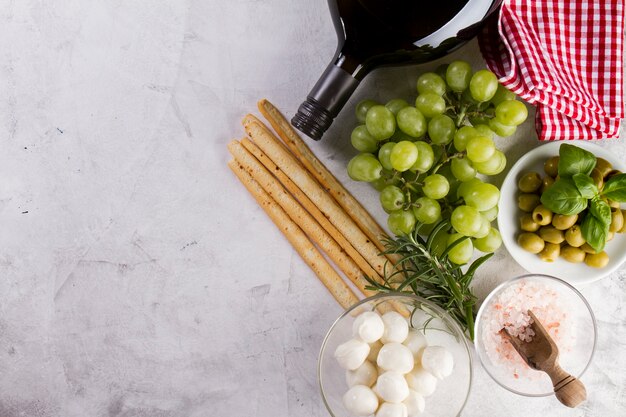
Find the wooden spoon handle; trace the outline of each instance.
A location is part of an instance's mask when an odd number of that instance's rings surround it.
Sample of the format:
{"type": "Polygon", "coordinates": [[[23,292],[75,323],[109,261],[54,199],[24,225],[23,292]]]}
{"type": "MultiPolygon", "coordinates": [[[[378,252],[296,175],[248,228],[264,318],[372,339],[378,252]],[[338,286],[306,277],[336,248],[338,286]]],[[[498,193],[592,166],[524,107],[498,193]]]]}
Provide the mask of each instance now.
{"type": "Polygon", "coordinates": [[[586,400],[586,390],[584,384],[579,380],[563,370],[560,366],[557,365],[548,373],[553,383],[555,395],[560,402],[565,405],[572,408],[577,406],[581,403],[586,400]]]}

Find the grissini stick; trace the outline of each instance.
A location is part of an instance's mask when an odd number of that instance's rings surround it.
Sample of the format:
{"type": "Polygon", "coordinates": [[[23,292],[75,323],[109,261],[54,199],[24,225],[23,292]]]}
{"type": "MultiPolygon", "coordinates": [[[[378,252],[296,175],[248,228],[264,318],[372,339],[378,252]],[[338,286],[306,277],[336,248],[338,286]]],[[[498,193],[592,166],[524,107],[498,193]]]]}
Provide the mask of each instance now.
{"type": "Polygon", "coordinates": [[[315,247],[298,226],[285,212],[239,164],[232,159],[228,164],[230,168],[244,185],[267,214],[317,276],[341,306],[346,309],[358,301],[356,296],[323,256],[315,247]]]}

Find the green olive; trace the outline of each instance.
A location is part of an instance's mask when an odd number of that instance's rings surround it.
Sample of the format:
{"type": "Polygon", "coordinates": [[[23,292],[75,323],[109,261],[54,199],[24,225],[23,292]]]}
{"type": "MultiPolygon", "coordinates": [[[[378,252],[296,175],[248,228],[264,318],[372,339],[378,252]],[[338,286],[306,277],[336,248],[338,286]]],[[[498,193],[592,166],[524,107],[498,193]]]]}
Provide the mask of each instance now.
{"type": "Polygon", "coordinates": [[[618,231],[622,229],[624,225],[624,218],[622,212],[619,208],[611,208],[611,223],[609,229],[610,232],[614,232],[618,231]]]}
{"type": "Polygon", "coordinates": [[[609,258],[607,253],[605,251],[595,254],[587,254],[585,258],[585,262],[588,266],[596,268],[602,268],[606,266],[609,262],[609,258]]]}
{"type": "Polygon", "coordinates": [[[522,192],[527,193],[532,193],[538,191],[538,190],[542,184],[542,180],[540,176],[537,172],[530,172],[523,175],[520,179],[518,183],[518,187],[522,192]]]}
{"type": "Polygon", "coordinates": [[[544,163],[544,170],[548,176],[552,177],[556,177],[558,173],[558,168],[559,158],[560,157],[557,156],[550,158],[544,163]]]}
{"type": "Polygon", "coordinates": [[[599,171],[601,173],[602,177],[605,177],[613,168],[611,163],[602,158],[597,158],[596,161],[596,165],[594,169],[599,171]]]}
{"type": "Polygon", "coordinates": [[[533,211],[532,217],[535,222],[542,226],[550,224],[552,220],[553,213],[548,209],[542,205],[538,205],[533,211]]]}
{"type": "Polygon", "coordinates": [[[523,211],[528,212],[532,212],[540,203],[540,197],[536,194],[532,194],[526,193],[518,195],[518,207],[523,211]]]}
{"type": "Polygon", "coordinates": [[[598,189],[602,189],[602,188],[604,184],[604,177],[600,171],[596,169],[595,169],[591,172],[590,176],[594,183],[598,189]]]}
{"type": "Polygon", "coordinates": [[[554,184],[555,180],[551,177],[549,176],[547,176],[542,179],[542,184],[539,190],[540,194],[543,194],[546,190],[548,188],[553,184],[554,184]]]}
{"type": "Polygon", "coordinates": [[[575,247],[580,247],[586,244],[586,240],[583,238],[581,229],[579,225],[574,225],[565,232],[565,239],[568,245],[575,247]]]}
{"type": "Polygon", "coordinates": [[[575,224],[578,219],[578,214],[572,215],[567,215],[555,214],[552,219],[552,224],[556,229],[561,230],[566,230],[570,228],[575,224]]]}
{"type": "Polygon", "coordinates": [[[560,244],[565,240],[563,231],[559,230],[554,227],[549,225],[550,226],[544,226],[539,229],[539,234],[542,239],[547,242],[556,244],[560,244]]]}
{"type": "Polygon", "coordinates": [[[543,250],[545,246],[545,241],[535,233],[530,233],[526,232],[519,235],[517,240],[519,245],[525,250],[529,252],[537,254],[543,250]]]}
{"type": "Polygon", "coordinates": [[[535,232],[540,229],[540,225],[536,223],[533,219],[531,214],[525,214],[520,217],[520,228],[524,231],[531,232],[535,232]]]}
{"type": "Polygon", "coordinates": [[[619,170],[613,169],[605,175],[604,179],[605,183],[607,181],[616,175],[623,173],[619,170]]]}
{"type": "Polygon", "coordinates": [[[561,248],[560,256],[567,261],[573,263],[580,263],[585,260],[586,254],[582,249],[575,247],[570,246],[566,245],[561,248]]]}
{"type": "Polygon", "coordinates": [[[589,254],[594,254],[598,253],[587,243],[585,243],[579,248],[582,250],[586,253],[589,254]]]}
{"type": "Polygon", "coordinates": [[[614,200],[607,199],[607,204],[612,208],[619,208],[621,207],[620,203],[614,200]]]}
{"type": "Polygon", "coordinates": [[[541,260],[545,262],[554,262],[559,257],[560,253],[560,245],[552,243],[546,243],[544,248],[538,255],[541,260]]]}
{"type": "MultiPolygon", "coordinates": [[[[618,232],[619,233],[626,233],[626,221],[625,221],[623,226],[622,227],[618,232]]],[[[623,217],[626,219],[626,210],[621,210],[622,212],[623,217]]]]}

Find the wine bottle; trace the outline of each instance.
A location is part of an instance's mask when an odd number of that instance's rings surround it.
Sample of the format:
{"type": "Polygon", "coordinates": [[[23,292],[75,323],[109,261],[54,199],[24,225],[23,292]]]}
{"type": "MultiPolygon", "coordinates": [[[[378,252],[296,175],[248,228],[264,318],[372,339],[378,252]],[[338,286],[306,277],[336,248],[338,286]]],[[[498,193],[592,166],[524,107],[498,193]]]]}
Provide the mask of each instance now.
{"type": "Polygon", "coordinates": [[[329,0],[328,4],[338,38],[338,47],[330,63],[292,119],[293,126],[317,141],[322,137],[360,82],[370,71],[378,67],[429,62],[445,55],[473,37],[486,17],[496,10],[502,0],[459,0],[429,1],[407,0],[329,0]]]}

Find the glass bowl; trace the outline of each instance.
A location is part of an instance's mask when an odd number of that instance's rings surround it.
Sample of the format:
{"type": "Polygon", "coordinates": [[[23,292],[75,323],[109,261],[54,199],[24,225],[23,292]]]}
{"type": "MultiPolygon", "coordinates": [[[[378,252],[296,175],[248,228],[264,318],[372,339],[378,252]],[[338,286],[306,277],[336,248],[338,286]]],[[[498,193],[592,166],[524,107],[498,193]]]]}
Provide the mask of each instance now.
{"type": "Polygon", "coordinates": [[[595,350],[597,329],[594,315],[587,301],[573,286],[558,278],[539,274],[528,274],[511,279],[501,284],[490,293],[480,307],[475,324],[475,347],[484,369],[499,385],[516,394],[533,397],[553,395],[553,386],[547,374],[529,368],[508,342],[499,346],[499,352],[510,355],[505,363],[495,356],[499,354],[494,350],[492,342],[501,338],[496,332],[499,322],[498,315],[508,307],[501,305],[499,297],[508,295],[523,288],[534,290],[532,298],[523,297],[536,305],[538,309],[533,311],[552,335],[559,337],[554,339],[559,349],[559,363],[563,369],[579,379],[590,365],[595,350]],[[552,320],[559,314],[547,313],[552,317],[549,321],[544,314],[545,321],[537,312],[547,310],[546,304],[550,299],[554,299],[559,311],[565,312],[566,316],[560,321],[552,320]]]}
{"type": "Polygon", "coordinates": [[[318,366],[318,378],[323,399],[331,417],[355,417],[343,405],[342,398],[348,388],[345,377],[346,371],[339,366],[334,356],[336,347],[352,338],[352,325],[356,316],[364,312],[379,309],[393,309],[400,310],[406,307],[410,327],[422,330],[427,322],[424,333],[430,345],[444,346],[454,357],[454,365],[453,374],[438,382],[436,391],[426,399],[425,411],[420,415],[426,417],[449,417],[458,416],[465,405],[471,387],[472,373],[471,353],[468,342],[460,326],[443,310],[428,300],[410,294],[391,293],[377,295],[360,301],[342,314],[330,328],[322,344],[318,366]]]}

